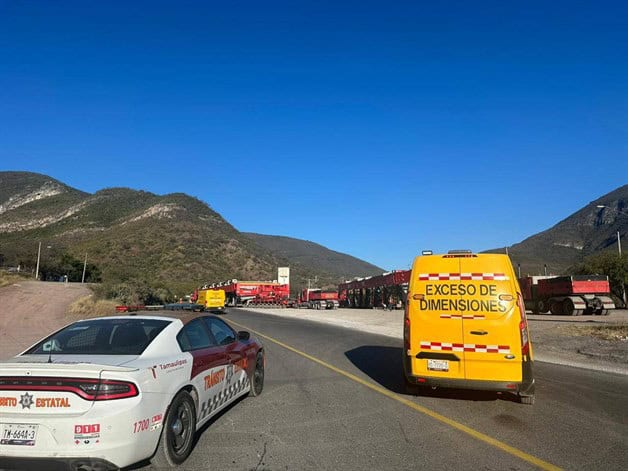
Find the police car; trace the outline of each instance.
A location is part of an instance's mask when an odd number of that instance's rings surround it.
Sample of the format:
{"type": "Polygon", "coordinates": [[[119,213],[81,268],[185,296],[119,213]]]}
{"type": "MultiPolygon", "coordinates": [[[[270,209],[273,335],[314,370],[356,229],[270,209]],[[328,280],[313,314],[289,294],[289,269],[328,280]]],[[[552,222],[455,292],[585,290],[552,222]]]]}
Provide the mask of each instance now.
{"type": "Polygon", "coordinates": [[[263,390],[265,360],[263,346],[246,331],[237,332],[216,316],[187,314],[188,318],[149,316],[109,317],[78,321],[61,329],[12,359],[0,362],[0,468],[46,469],[60,462],[70,469],[115,469],[148,459],[157,467],[176,467],[188,457],[192,449],[195,432],[219,411],[243,395],[258,396],[263,390]]]}

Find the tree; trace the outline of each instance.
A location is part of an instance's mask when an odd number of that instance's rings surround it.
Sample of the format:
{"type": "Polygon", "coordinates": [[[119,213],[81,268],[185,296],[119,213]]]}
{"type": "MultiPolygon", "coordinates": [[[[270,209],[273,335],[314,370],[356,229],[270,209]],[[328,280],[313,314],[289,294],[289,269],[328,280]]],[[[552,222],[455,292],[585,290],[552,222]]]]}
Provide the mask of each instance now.
{"type": "Polygon", "coordinates": [[[575,274],[599,274],[608,276],[612,294],[617,298],[621,300],[626,285],[628,281],[628,254],[624,253],[620,258],[618,254],[608,251],[587,257],[584,262],[576,266],[573,270],[575,274]]]}

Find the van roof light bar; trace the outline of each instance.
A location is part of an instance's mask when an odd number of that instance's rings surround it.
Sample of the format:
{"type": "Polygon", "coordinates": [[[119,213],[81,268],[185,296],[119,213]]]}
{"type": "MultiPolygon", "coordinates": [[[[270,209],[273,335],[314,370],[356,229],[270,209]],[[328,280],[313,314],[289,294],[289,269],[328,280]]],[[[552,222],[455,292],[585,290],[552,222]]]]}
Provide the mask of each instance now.
{"type": "Polygon", "coordinates": [[[467,249],[458,249],[454,250],[450,250],[449,249],[448,254],[471,254],[472,252],[471,250],[467,249]]]}
{"type": "Polygon", "coordinates": [[[422,253],[422,255],[433,255],[433,254],[432,250],[423,250],[422,253]]]}

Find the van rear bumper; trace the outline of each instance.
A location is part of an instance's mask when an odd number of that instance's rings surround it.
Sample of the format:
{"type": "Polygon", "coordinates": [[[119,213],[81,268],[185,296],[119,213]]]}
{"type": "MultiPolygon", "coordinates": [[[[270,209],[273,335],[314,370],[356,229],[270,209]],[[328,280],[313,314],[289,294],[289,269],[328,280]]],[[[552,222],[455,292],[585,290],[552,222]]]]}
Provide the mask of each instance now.
{"type": "Polygon", "coordinates": [[[524,382],[489,381],[481,380],[475,380],[438,378],[422,376],[405,375],[408,382],[414,385],[421,386],[460,389],[482,390],[517,393],[523,395],[534,395],[534,380],[528,383],[524,382]]]}
{"type": "Polygon", "coordinates": [[[461,389],[481,390],[516,393],[522,396],[533,396],[535,392],[535,383],[532,372],[534,362],[530,360],[522,362],[522,381],[500,381],[482,380],[460,379],[414,375],[409,372],[409,363],[408,358],[405,354],[403,360],[404,374],[405,378],[408,383],[419,386],[461,389]]]}

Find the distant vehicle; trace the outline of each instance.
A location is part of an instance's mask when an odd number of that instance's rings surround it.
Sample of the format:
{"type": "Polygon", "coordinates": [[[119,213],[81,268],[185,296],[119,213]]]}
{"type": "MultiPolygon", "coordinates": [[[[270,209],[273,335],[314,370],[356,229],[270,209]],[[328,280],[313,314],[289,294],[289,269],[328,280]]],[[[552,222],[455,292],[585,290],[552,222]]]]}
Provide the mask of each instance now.
{"type": "Polygon", "coordinates": [[[391,307],[395,307],[399,304],[403,304],[407,293],[411,270],[394,270],[384,274],[345,281],[338,286],[339,302],[341,307],[364,308],[373,308],[382,306],[391,307]]]}
{"type": "Polygon", "coordinates": [[[243,395],[258,396],[263,390],[265,358],[262,344],[244,331],[237,332],[217,316],[187,314],[186,322],[173,317],[141,316],[109,317],[78,321],[61,329],[12,359],[0,362],[0,468],[50,469],[60,461],[72,469],[118,469],[149,458],[158,469],[179,466],[192,452],[195,434],[212,416],[243,395]]]}
{"type": "Polygon", "coordinates": [[[225,295],[225,291],[221,289],[199,289],[198,292],[198,296],[196,300],[196,303],[204,306],[205,310],[216,311],[224,311],[226,298],[225,295]]]}
{"type": "Polygon", "coordinates": [[[290,295],[290,287],[288,283],[279,283],[275,281],[240,281],[236,279],[232,279],[224,282],[210,284],[203,287],[203,290],[223,290],[226,296],[225,307],[248,306],[286,306],[290,295]]]}
{"type": "Polygon", "coordinates": [[[521,403],[530,404],[534,403],[533,355],[523,301],[509,257],[497,254],[476,254],[469,251],[451,251],[447,254],[432,255],[431,253],[417,257],[413,264],[404,321],[403,371],[406,382],[413,386],[460,388],[516,393],[521,403]]]}
{"type": "Polygon", "coordinates": [[[324,291],[320,289],[303,289],[298,298],[297,307],[302,308],[319,309],[335,309],[339,307],[339,300],[338,293],[334,291],[324,291]]]}
{"type": "Polygon", "coordinates": [[[615,305],[610,295],[610,284],[607,276],[599,275],[577,275],[573,276],[529,276],[518,279],[523,295],[526,308],[536,314],[550,312],[555,315],[580,315],[585,314],[608,315],[615,305]]]}

